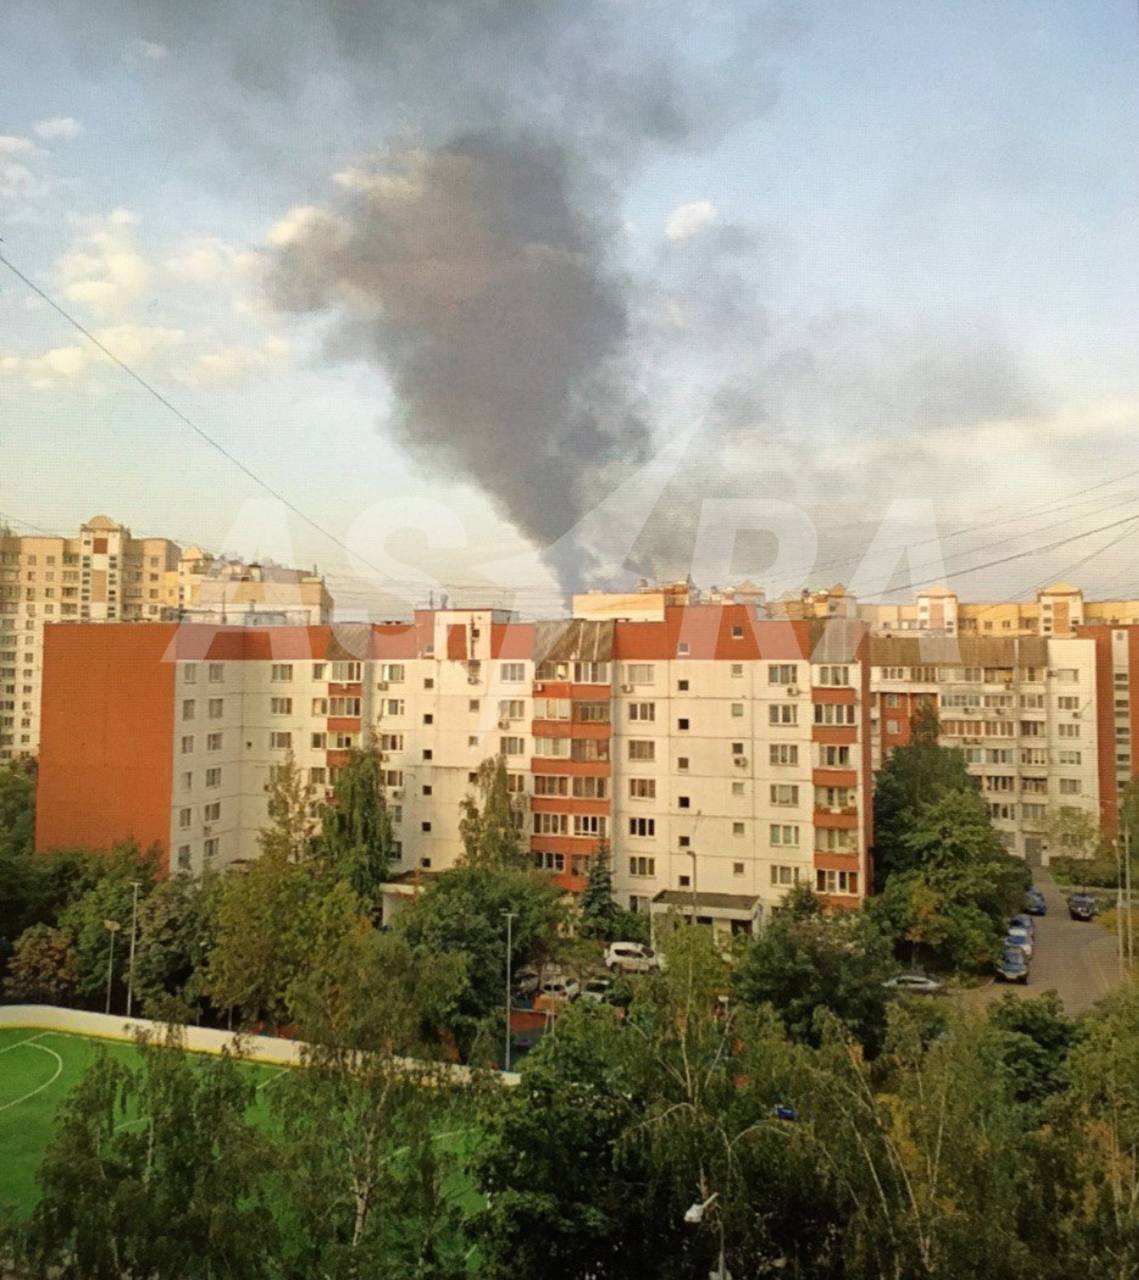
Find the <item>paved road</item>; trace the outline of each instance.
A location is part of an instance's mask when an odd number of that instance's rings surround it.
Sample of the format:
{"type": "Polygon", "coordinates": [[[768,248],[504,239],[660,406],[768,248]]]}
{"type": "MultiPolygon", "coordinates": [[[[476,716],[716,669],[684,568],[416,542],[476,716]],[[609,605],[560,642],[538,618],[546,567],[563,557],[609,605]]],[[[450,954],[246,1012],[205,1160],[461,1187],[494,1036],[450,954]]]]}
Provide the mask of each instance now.
{"type": "Polygon", "coordinates": [[[967,994],[966,1000],[984,1003],[1000,998],[1007,990],[1028,997],[1055,989],[1071,1015],[1082,1013],[1119,982],[1119,975],[1115,936],[1096,922],[1080,922],[1069,919],[1065,898],[1046,869],[1038,868],[1034,872],[1036,885],[1044,892],[1049,914],[1035,919],[1037,927],[1028,986],[999,982],[967,994]]]}

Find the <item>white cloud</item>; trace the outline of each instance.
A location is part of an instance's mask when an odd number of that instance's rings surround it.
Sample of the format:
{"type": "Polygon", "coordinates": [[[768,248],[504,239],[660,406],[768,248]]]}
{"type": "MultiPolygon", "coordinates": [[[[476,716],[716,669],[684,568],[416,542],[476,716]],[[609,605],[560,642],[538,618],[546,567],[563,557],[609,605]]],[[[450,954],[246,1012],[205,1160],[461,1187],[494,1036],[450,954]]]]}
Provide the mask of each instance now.
{"type": "Polygon", "coordinates": [[[115,355],[126,363],[134,365],[145,363],[158,353],[182,342],[184,338],[184,331],[172,328],[141,326],[128,323],[94,330],[95,337],[115,355]]]}
{"type": "Polygon", "coordinates": [[[38,137],[47,140],[72,140],[80,135],[83,131],[83,127],[80,121],[72,117],[66,116],[48,118],[39,122],[34,127],[34,131],[38,137]]]}
{"type": "Polygon", "coordinates": [[[711,201],[701,200],[680,205],[672,211],[667,220],[664,233],[668,239],[675,242],[690,238],[704,227],[718,220],[718,210],[711,201]]]}
{"type": "MultiPolygon", "coordinates": [[[[0,376],[16,377],[37,390],[77,382],[100,367],[111,368],[110,362],[95,345],[86,343],[50,349],[38,355],[0,355],[0,376]]],[[[155,356],[183,342],[184,334],[182,330],[124,324],[93,330],[95,338],[124,362],[137,366],[153,363],[155,356]]]]}
{"type": "Polygon", "coordinates": [[[168,48],[163,44],[143,39],[136,39],[129,43],[126,50],[127,59],[134,62],[145,61],[156,62],[165,59],[168,55],[168,48]]]}
{"type": "Polygon", "coordinates": [[[29,154],[35,152],[37,148],[31,140],[25,137],[10,135],[0,135],[0,155],[29,154]]]}
{"type": "Polygon", "coordinates": [[[106,219],[89,224],[90,228],[57,263],[57,269],[67,297],[104,312],[118,312],[139,297],[150,282],[151,270],[133,243],[129,229],[137,219],[129,210],[116,209],[106,219]]]}
{"type": "Polygon", "coordinates": [[[300,206],[292,209],[280,220],[271,227],[267,236],[269,243],[277,248],[283,248],[319,233],[330,234],[336,241],[343,237],[345,229],[340,219],[326,209],[314,206],[300,206]]]}
{"type": "Polygon", "coordinates": [[[290,346],[286,340],[271,336],[261,347],[231,346],[203,354],[188,368],[176,375],[179,381],[198,388],[217,389],[237,387],[270,375],[284,366],[287,361],[290,346]]]}
{"type": "Polygon", "coordinates": [[[86,371],[91,363],[93,350],[75,345],[51,349],[37,356],[25,357],[12,355],[0,356],[0,375],[20,377],[36,390],[74,381],[86,371]]]}

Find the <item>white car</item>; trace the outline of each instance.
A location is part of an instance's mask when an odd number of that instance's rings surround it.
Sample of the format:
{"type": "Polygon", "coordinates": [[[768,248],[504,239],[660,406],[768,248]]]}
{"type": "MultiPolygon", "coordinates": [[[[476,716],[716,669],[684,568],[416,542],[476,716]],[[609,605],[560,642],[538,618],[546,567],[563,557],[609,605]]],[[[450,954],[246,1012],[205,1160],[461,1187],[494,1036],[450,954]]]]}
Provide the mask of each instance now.
{"type": "Polygon", "coordinates": [[[1007,930],[1006,941],[1019,947],[1025,953],[1025,958],[1031,960],[1033,953],[1033,942],[1030,932],[1022,926],[1016,925],[1010,925],[1007,930]]]}
{"type": "Polygon", "coordinates": [[[618,941],[610,944],[605,953],[605,966],[611,970],[619,969],[624,972],[645,972],[657,970],[661,967],[660,957],[649,947],[639,943],[627,941],[618,941]]]}
{"type": "Polygon", "coordinates": [[[596,1003],[604,1003],[614,986],[612,978],[591,978],[584,983],[581,993],[581,998],[586,1001],[596,1003]]]}
{"type": "Polygon", "coordinates": [[[552,1003],[571,1002],[577,999],[580,994],[580,985],[574,980],[566,977],[554,976],[542,982],[540,989],[540,996],[552,1003]]]}

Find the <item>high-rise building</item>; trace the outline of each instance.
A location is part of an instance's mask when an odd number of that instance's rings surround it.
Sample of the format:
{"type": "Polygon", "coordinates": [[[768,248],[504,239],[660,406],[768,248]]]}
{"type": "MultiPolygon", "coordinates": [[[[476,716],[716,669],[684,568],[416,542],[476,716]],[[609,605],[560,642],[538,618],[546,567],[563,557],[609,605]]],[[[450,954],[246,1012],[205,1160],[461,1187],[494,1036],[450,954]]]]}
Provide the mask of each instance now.
{"type": "Polygon", "coordinates": [[[75,537],[12,534],[0,528],[0,761],[37,753],[39,744],[44,624],[95,622],[164,622],[185,616],[211,621],[265,625],[280,623],[302,624],[324,622],[331,617],[332,601],[317,573],[215,558],[193,547],[185,553],[170,539],[155,537],[134,538],[128,527],[99,514],[82,525],[75,537]]]}
{"type": "Polygon", "coordinates": [[[835,905],[856,905],[868,891],[870,838],[870,674],[865,627],[849,622],[775,622],[759,619],[754,604],[671,605],[663,598],[635,620],[607,616],[596,597],[590,617],[526,624],[499,610],[423,610],[405,624],[223,629],[198,625],[51,627],[47,635],[37,841],[40,848],[79,842],[105,846],[127,837],[162,847],[171,869],[193,873],[254,857],[266,814],[266,787],[288,752],[322,794],[353,747],[375,733],[400,844],[399,872],[405,882],[452,866],[461,854],[459,808],[483,759],[502,755],[519,801],[531,858],[569,891],[583,888],[590,858],[604,845],[610,848],[621,903],[639,911],[694,913],[724,930],[749,929],[795,882],[809,883],[835,905]]]}

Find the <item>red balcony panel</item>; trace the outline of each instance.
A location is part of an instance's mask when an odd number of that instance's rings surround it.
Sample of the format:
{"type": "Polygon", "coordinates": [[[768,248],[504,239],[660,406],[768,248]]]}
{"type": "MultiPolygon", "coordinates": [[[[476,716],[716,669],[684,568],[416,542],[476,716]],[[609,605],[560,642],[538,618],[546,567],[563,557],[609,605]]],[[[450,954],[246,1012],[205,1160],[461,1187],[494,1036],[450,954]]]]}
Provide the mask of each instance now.
{"type": "Polygon", "coordinates": [[[530,767],[531,773],[568,776],[597,777],[609,777],[611,773],[611,761],[574,761],[569,759],[544,757],[532,757],[530,767]]]}
{"type": "Polygon", "coordinates": [[[330,682],[328,686],[328,696],[348,696],[355,697],[362,696],[362,686],[361,682],[341,683],[330,682]]]}
{"type": "Polygon", "coordinates": [[[859,820],[857,809],[846,809],[837,813],[831,811],[827,808],[816,807],[814,814],[814,826],[823,829],[854,830],[858,828],[859,820]]]}
{"type": "Polygon", "coordinates": [[[812,775],[812,781],[815,786],[830,787],[856,787],[858,780],[858,775],[856,770],[814,768],[812,775]]]}
{"type": "Polygon", "coordinates": [[[856,690],[852,687],[812,687],[811,696],[812,703],[821,704],[850,704],[856,702],[856,690]]]}
{"type": "Polygon", "coordinates": [[[361,729],[361,719],[357,717],[329,717],[326,722],[327,730],[331,732],[348,732],[359,733],[361,729]]]}
{"type": "Polygon", "coordinates": [[[814,726],[812,730],[812,742],[829,745],[856,745],[857,726],[814,726]]]}
{"type": "Polygon", "coordinates": [[[567,796],[531,796],[530,808],[533,813],[568,813],[608,815],[611,807],[609,799],[598,799],[567,796]]]}

